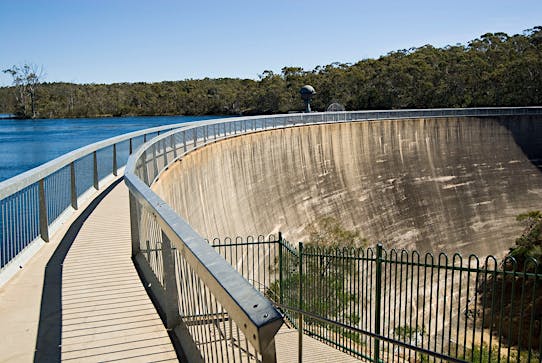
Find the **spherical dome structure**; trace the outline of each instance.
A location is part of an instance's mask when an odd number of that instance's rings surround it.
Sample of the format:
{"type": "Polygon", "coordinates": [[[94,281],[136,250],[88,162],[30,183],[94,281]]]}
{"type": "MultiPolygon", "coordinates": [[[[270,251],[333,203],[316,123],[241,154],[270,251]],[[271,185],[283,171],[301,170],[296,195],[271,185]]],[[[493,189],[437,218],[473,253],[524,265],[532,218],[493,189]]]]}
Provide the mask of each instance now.
{"type": "Polygon", "coordinates": [[[310,85],[304,85],[300,90],[301,97],[304,99],[310,99],[316,92],[314,88],[310,85]]]}
{"type": "Polygon", "coordinates": [[[328,112],[336,112],[345,111],[345,107],[342,104],[335,102],[331,104],[330,104],[327,109],[328,112]]]}

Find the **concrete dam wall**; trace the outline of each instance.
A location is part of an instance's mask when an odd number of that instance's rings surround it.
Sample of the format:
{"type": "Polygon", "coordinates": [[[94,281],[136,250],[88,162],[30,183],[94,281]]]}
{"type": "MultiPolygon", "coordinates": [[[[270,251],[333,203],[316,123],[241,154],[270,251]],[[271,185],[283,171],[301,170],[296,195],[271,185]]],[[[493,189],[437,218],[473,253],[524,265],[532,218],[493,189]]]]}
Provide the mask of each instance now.
{"type": "Polygon", "coordinates": [[[500,118],[448,118],[369,121],[296,127],[261,132],[220,141],[191,153],[165,171],[152,188],[204,237],[243,236],[283,232],[287,240],[294,242],[306,240],[308,224],[327,216],[333,216],[349,229],[359,229],[372,245],[381,240],[386,248],[414,248],[420,251],[451,252],[503,255],[521,233],[523,228],[514,220],[516,215],[525,211],[542,209],[542,121],[540,117],[525,116],[500,118]]]}

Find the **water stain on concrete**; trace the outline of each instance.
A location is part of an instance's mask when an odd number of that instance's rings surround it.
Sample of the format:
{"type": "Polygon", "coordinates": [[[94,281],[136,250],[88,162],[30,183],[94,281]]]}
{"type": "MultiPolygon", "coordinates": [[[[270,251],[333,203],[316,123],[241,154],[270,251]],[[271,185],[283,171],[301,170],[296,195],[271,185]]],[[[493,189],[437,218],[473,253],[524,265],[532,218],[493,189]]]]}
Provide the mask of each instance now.
{"type": "Polygon", "coordinates": [[[382,241],[386,247],[417,249],[421,251],[438,251],[503,255],[523,229],[515,220],[516,215],[527,210],[542,209],[542,120],[538,117],[451,118],[369,121],[288,128],[251,134],[215,143],[191,153],[164,173],[152,188],[204,237],[242,236],[283,232],[288,240],[295,242],[306,237],[305,227],[315,220],[331,215],[342,221],[346,228],[358,228],[371,243],[382,241]]]}

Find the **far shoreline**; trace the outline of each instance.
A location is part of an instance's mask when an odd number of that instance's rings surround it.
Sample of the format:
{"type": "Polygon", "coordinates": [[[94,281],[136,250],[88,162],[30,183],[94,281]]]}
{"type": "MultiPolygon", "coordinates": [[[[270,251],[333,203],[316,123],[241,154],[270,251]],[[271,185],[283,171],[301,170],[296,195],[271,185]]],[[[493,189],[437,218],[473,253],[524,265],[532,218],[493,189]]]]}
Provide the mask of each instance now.
{"type": "Polygon", "coordinates": [[[48,120],[69,119],[73,119],[112,118],[144,117],[207,117],[233,117],[246,116],[244,115],[237,115],[215,114],[175,114],[163,114],[147,115],[129,114],[123,115],[101,114],[102,115],[82,116],[72,116],[50,117],[45,117],[27,118],[15,116],[0,117],[0,121],[5,120],[48,120]]]}

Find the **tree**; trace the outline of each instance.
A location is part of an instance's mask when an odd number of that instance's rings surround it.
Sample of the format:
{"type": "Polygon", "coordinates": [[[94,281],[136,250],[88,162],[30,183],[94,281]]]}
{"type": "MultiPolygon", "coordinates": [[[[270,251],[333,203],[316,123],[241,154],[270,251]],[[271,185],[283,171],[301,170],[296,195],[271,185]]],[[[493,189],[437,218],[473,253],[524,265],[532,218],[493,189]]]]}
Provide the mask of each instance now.
{"type": "Polygon", "coordinates": [[[38,66],[30,63],[26,63],[22,65],[14,65],[10,68],[3,70],[4,73],[11,75],[16,93],[16,101],[17,105],[15,115],[25,118],[34,118],[37,116],[36,101],[36,93],[39,86],[45,75],[42,66],[38,66]],[[31,113],[28,112],[28,96],[30,99],[30,107],[31,113]]]}
{"type": "MultiPolygon", "coordinates": [[[[283,281],[277,280],[272,283],[266,293],[272,299],[282,295],[281,303],[287,307],[299,307],[304,311],[334,321],[338,321],[344,324],[354,326],[360,322],[360,316],[356,307],[359,300],[359,290],[355,286],[355,281],[360,281],[361,261],[367,241],[358,230],[349,230],[344,227],[339,220],[332,217],[325,217],[310,224],[307,228],[309,235],[302,257],[302,269],[299,268],[299,251],[287,244],[283,250],[282,259],[280,266],[283,270],[283,281]],[[303,294],[300,300],[299,291],[301,281],[303,294]]],[[[322,328],[331,333],[337,333],[357,343],[361,343],[361,337],[359,333],[309,317],[305,317],[305,329],[314,334],[322,334],[322,328]]],[[[287,318],[292,318],[287,312],[287,318]]]]}

